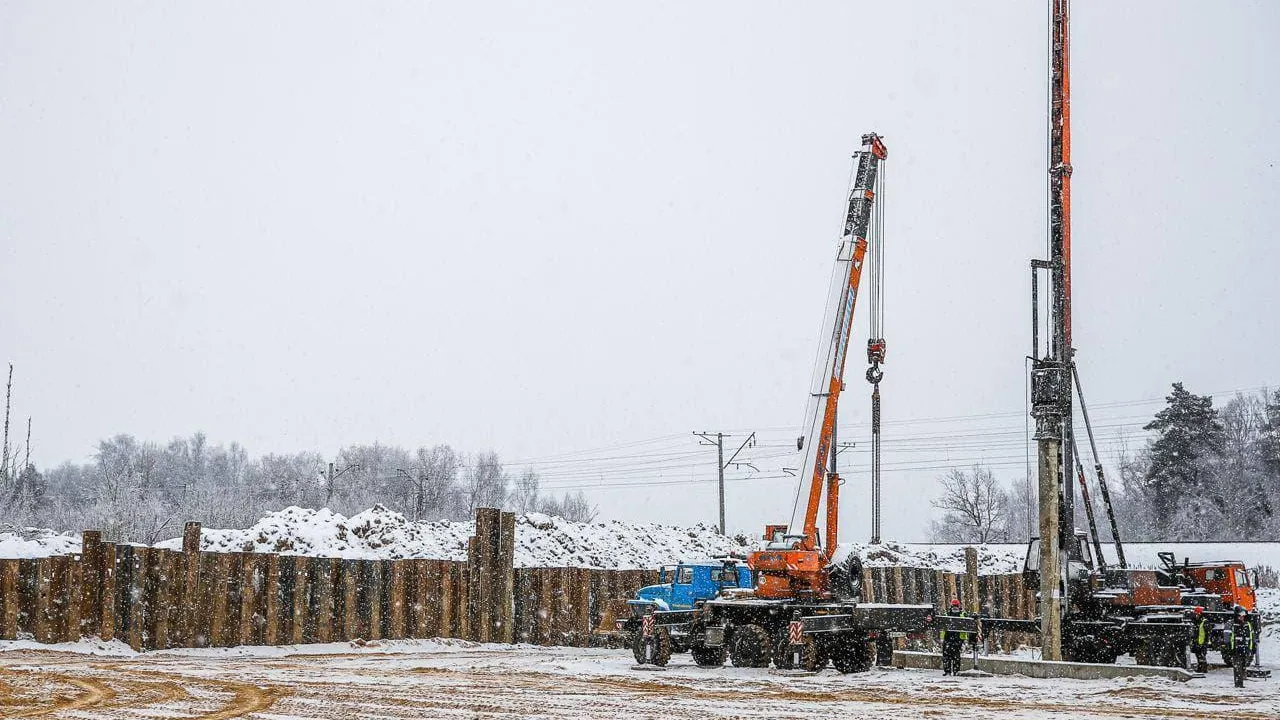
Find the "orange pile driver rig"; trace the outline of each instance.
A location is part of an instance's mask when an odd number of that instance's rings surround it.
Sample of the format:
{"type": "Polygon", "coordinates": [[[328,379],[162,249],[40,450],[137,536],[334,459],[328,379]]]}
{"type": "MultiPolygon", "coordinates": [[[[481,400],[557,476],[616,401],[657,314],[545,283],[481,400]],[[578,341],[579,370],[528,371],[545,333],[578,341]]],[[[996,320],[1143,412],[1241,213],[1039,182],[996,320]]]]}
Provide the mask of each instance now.
{"type": "MultiPolygon", "coordinates": [[[[831,663],[841,672],[865,671],[876,661],[888,665],[892,650],[892,637],[926,630],[932,610],[930,605],[861,604],[861,564],[856,554],[836,560],[840,477],[834,470],[836,415],[855,307],[871,242],[876,247],[882,222],[876,200],[883,181],[882,166],[888,155],[881,137],[871,132],[863,136],[841,238],[821,337],[824,343],[811,388],[804,432],[796,444],[805,454],[791,524],[766,527],[764,548],[751,554],[748,561],[758,580],[754,589],[728,590],[689,611],[657,612],[652,633],[678,635],[698,665],[722,665],[729,658],[735,666],[764,667],[772,663],[779,669],[813,671],[831,663]],[[825,499],[825,532],[820,532],[819,521],[825,499]],[[791,527],[801,528],[799,533],[787,534],[791,527]]],[[[867,377],[878,390],[885,347],[875,321],[867,353],[872,366],[867,377]]],[[[878,265],[872,271],[873,280],[880,272],[878,265]]]]}

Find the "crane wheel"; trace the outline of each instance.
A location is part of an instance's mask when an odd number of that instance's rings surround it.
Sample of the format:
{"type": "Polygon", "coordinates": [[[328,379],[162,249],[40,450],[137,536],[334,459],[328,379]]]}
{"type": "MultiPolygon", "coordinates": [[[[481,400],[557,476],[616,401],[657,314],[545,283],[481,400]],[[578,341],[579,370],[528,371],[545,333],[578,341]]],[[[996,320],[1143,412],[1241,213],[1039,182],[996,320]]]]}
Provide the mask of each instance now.
{"type": "Polygon", "coordinates": [[[697,646],[690,647],[690,653],[696,665],[703,667],[717,667],[722,666],[725,662],[727,654],[727,647],[723,644],[715,647],[697,646]]]}
{"type": "Polygon", "coordinates": [[[672,652],[672,645],[668,630],[664,627],[659,627],[654,629],[652,657],[648,657],[648,650],[645,639],[640,631],[634,634],[632,645],[633,655],[637,664],[652,664],[659,667],[666,666],[670,659],[672,652]]]}
{"type": "Polygon", "coordinates": [[[810,635],[806,635],[800,649],[799,663],[797,664],[793,648],[789,643],[785,625],[775,644],[773,655],[773,662],[776,669],[812,671],[816,670],[817,648],[814,638],[810,635]]]}
{"type": "Polygon", "coordinates": [[[815,657],[813,667],[813,671],[820,671],[827,667],[830,663],[832,655],[832,646],[824,639],[816,641],[815,648],[815,657]]]}
{"type": "Polygon", "coordinates": [[[844,561],[831,565],[829,575],[832,589],[842,600],[855,601],[860,600],[862,587],[862,579],[863,567],[860,558],[855,554],[851,553],[844,561]]]}
{"type": "Polygon", "coordinates": [[[736,667],[749,667],[756,668],[767,667],[771,659],[772,644],[768,634],[762,626],[753,624],[738,627],[734,630],[730,654],[731,663],[736,667]]]}
{"type": "Polygon", "coordinates": [[[852,673],[865,672],[871,669],[875,657],[870,644],[865,638],[859,636],[847,635],[837,640],[832,650],[832,662],[836,670],[845,674],[852,673]]]}

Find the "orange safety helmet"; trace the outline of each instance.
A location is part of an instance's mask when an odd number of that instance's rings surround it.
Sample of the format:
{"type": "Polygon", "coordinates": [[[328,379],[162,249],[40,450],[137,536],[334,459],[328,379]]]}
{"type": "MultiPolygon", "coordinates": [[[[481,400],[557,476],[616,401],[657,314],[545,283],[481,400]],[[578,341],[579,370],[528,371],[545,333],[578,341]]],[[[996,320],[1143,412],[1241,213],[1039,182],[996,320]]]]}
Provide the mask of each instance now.
{"type": "Polygon", "coordinates": [[[959,600],[957,599],[952,599],[950,605],[953,607],[959,607],[961,604],[959,600]]]}

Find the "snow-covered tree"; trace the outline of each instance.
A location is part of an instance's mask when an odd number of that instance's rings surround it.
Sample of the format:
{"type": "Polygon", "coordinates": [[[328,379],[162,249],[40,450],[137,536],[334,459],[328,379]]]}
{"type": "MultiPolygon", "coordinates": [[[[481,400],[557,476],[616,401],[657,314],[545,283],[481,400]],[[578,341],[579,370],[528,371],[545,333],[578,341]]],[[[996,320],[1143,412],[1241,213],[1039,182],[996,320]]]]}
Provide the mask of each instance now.
{"type": "Polygon", "coordinates": [[[465,487],[469,512],[481,507],[489,507],[498,508],[503,507],[507,496],[508,479],[497,453],[491,450],[474,455],[465,479],[465,487]]]}
{"type": "Polygon", "coordinates": [[[1211,496],[1217,490],[1207,481],[1209,459],[1223,455],[1225,435],[1211,396],[1199,396],[1185,390],[1182,383],[1174,383],[1172,393],[1166,397],[1167,404],[1144,429],[1158,432],[1158,437],[1149,445],[1150,460],[1143,483],[1150,499],[1157,535],[1162,539],[1170,537],[1176,521],[1201,525],[1206,517],[1205,508],[1215,500],[1211,496]]]}

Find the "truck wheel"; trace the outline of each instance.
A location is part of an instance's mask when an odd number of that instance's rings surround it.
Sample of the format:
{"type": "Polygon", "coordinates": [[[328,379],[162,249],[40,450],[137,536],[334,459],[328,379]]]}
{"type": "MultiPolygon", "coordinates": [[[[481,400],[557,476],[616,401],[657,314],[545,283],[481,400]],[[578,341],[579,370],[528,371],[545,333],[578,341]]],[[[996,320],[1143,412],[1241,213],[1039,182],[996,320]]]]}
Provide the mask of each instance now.
{"type": "Polygon", "coordinates": [[[767,667],[769,663],[772,649],[768,634],[762,626],[754,624],[749,624],[736,628],[734,632],[730,652],[731,663],[736,667],[767,667]]]}
{"type": "Polygon", "coordinates": [[[805,635],[804,641],[800,646],[800,653],[799,664],[797,664],[793,648],[789,643],[789,638],[784,626],[782,635],[778,638],[774,648],[773,659],[774,666],[778,669],[811,671],[815,669],[817,653],[815,641],[812,636],[805,635]]]}
{"type": "Polygon", "coordinates": [[[666,666],[670,659],[672,650],[670,635],[665,627],[654,628],[654,639],[653,654],[651,658],[646,657],[646,643],[642,633],[636,632],[632,644],[633,654],[637,664],[642,664],[650,663],[656,666],[666,666]]]}
{"type": "Polygon", "coordinates": [[[868,641],[860,636],[850,636],[839,639],[836,643],[832,653],[832,662],[836,670],[845,674],[869,671],[875,658],[869,647],[868,641]]]}
{"type": "Polygon", "coordinates": [[[723,665],[725,661],[727,653],[726,646],[722,644],[716,647],[694,646],[690,648],[690,653],[696,665],[703,667],[718,667],[723,665]]]}

